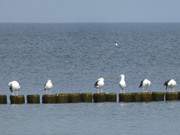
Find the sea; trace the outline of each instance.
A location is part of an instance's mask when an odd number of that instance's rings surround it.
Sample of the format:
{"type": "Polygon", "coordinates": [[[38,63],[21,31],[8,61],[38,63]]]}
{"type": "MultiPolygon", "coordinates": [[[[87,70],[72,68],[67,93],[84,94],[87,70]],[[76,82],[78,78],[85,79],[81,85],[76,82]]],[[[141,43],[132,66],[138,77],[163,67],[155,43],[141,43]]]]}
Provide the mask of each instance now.
{"type": "MultiPolygon", "coordinates": [[[[163,84],[166,80],[173,78],[177,81],[176,91],[180,90],[180,23],[0,23],[0,94],[11,95],[7,83],[13,80],[17,80],[21,86],[20,94],[44,94],[43,85],[48,79],[52,80],[54,87],[49,93],[70,92],[96,92],[94,85],[95,81],[102,76],[105,79],[104,92],[120,92],[119,82],[120,78],[120,74],[125,74],[125,78],[127,85],[126,91],[133,92],[140,92],[143,90],[138,87],[141,80],[146,78],[150,80],[152,84],[149,89],[153,91],[165,91],[163,84]]],[[[149,103],[82,103],[72,104],[26,105],[0,105],[0,131],[2,135],[73,135],[118,135],[150,135],[154,134],[163,135],[180,135],[180,102],[151,102],[149,103]]]]}

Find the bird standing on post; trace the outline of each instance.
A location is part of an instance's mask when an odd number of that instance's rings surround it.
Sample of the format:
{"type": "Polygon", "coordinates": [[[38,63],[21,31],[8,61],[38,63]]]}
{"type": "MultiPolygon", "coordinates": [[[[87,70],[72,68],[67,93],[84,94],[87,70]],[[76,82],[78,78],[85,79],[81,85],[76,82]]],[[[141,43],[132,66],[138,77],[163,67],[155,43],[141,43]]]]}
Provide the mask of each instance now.
{"type": "Polygon", "coordinates": [[[120,86],[122,90],[122,93],[125,93],[126,84],[125,80],[125,76],[126,75],[122,74],[120,75],[121,79],[119,83],[120,86]]]}
{"type": "Polygon", "coordinates": [[[44,90],[47,95],[48,93],[48,91],[53,88],[53,84],[51,80],[47,80],[47,81],[44,86],[44,90]]]}
{"type": "Polygon", "coordinates": [[[97,87],[97,91],[98,93],[103,92],[102,88],[104,85],[104,77],[103,79],[102,77],[98,79],[94,85],[96,89],[97,87]]]}
{"type": "Polygon", "coordinates": [[[16,81],[12,81],[8,83],[9,88],[12,94],[14,95],[18,95],[18,91],[19,92],[21,87],[19,83],[16,81]]]}
{"type": "Polygon", "coordinates": [[[144,90],[144,92],[148,92],[148,89],[151,84],[151,81],[147,80],[149,79],[145,79],[141,81],[139,87],[139,88],[143,88],[144,90]]]}
{"type": "Polygon", "coordinates": [[[164,84],[165,88],[166,86],[166,90],[167,92],[170,87],[171,91],[175,91],[175,88],[177,84],[175,80],[173,79],[169,79],[171,80],[167,80],[164,84]]]}

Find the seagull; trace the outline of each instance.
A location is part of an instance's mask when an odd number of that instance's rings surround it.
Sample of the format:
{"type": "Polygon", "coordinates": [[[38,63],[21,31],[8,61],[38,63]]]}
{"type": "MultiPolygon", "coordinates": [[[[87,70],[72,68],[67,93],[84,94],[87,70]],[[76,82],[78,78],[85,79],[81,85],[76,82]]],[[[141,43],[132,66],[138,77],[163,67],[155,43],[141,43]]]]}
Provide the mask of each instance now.
{"type": "Polygon", "coordinates": [[[175,91],[175,88],[177,84],[175,80],[174,79],[170,79],[170,80],[165,81],[164,85],[166,88],[166,92],[168,89],[169,88],[173,91],[175,91]]]}
{"type": "Polygon", "coordinates": [[[46,94],[47,94],[49,90],[53,88],[53,84],[51,80],[47,80],[47,81],[44,86],[44,90],[46,94]]]}
{"type": "Polygon", "coordinates": [[[103,92],[102,88],[104,85],[104,78],[102,77],[100,78],[95,82],[94,87],[98,89],[97,91],[98,93],[103,92]]]}
{"type": "Polygon", "coordinates": [[[18,91],[19,92],[21,87],[19,83],[16,81],[12,81],[8,83],[9,88],[12,94],[14,95],[18,95],[18,91]]]}
{"type": "Polygon", "coordinates": [[[119,83],[119,84],[121,88],[123,93],[125,93],[126,84],[125,80],[125,76],[126,75],[122,74],[120,75],[121,79],[119,83]]]}
{"type": "Polygon", "coordinates": [[[139,87],[139,88],[143,88],[145,93],[146,92],[148,91],[148,87],[151,85],[151,81],[147,80],[149,79],[145,79],[141,81],[139,87]]]}
{"type": "Polygon", "coordinates": [[[113,43],[116,44],[114,45],[118,47],[119,46],[118,42],[113,43]]]}

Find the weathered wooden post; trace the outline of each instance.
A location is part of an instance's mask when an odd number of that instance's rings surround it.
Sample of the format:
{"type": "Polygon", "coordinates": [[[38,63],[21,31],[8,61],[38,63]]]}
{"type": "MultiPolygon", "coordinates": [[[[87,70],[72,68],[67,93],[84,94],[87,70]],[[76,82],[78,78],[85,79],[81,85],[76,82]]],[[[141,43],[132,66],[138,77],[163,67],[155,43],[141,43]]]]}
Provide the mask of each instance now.
{"type": "Polygon", "coordinates": [[[7,104],[7,96],[5,95],[0,95],[0,104],[7,104]]]}
{"type": "Polygon", "coordinates": [[[91,93],[81,93],[81,102],[83,102],[92,103],[93,99],[93,94],[91,93]]]}
{"type": "Polygon", "coordinates": [[[94,93],[93,96],[93,100],[95,103],[100,102],[105,102],[106,100],[106,94],[104,93],[94,93]]]}
{"type": "Polygon", "coordinates": [[[57,103],[68,103],[69,101],[69,94],[67,93],[59,93],[57,96],[57,103]]]}
{"type": "Polygon", "coordinates": [[[106,102],[117,102],[117,94],[115,93],[106,93],[106,102]]]}
{"type": "Polygon", "coordinates": [[[119,102],[135,102],[134,95],[134,93],[119,93],[119,102]]]}
{"type": "Polygon", "coordinates": [[[152,92],[152,100],[155,101],[164,101],[165,99],[165,92],[152,92]]]}
{"type": "Polygon", "coordinates": [[[144,102],[148,102],[152,101],[152,92],[142,92],[141,95],[141,101],[144,102]]]}
{"type": "Polygon", "coordinates": [[[142,94],[137,92],[136,93],[132,93],[133,97],[134,97],[134,101],[137,102],[141,102],[142,100],[142,94]]]}
{"type": "Polygon", "coordinates": [[[40,95],[27,95],[27,103],[30,104],[39,104],[40,102],[40,95]]]}
{"type": "Polygon", "coordinates": [[[25,99],[24,95],[10,95],[10,100],[11,104],[24,104],[25,103],[25,99]]]}
{"type": "Polygon", "coordinates": [[[169,101],[178,100],[178,92],[166,92],[166,101],[169,101]]]}
{"type": "Polygon", "coordinates": [[[77,103],[81,102],[81,94],[79,93],[69,93],[69,103],[77,103]]]}
{"type": "Polygon", "coordinates": [[[57,94],[50,95],[46,94],[42,96],[42,103],[45,104],[53,104],[57,103],[57,99],[56,101],[57,97],[57,94]]]}

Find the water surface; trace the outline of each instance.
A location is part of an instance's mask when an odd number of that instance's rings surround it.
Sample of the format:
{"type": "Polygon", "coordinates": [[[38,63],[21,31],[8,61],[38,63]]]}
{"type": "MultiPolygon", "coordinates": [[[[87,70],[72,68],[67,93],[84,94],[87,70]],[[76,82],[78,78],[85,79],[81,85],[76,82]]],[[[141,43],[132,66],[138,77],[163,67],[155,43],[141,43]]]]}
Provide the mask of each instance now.
{"type": "MultiPolygon", "coordinates": [[[[180,24],[137,24],[131,23],[129,24],[0,24],[0,94],[10,94],[7,85],[9,81],[14,80],[20,81],[22,87],[21,94],[42,93],[44,82],[48,79],[52,79],[55,86],[52,91],[53,94],[60,91],[65,92],[85,92],[90,91],[95,92],[94,85],[95,80],[101,76],[105,77],[105,84],[104,91],[119,92],[120,89],[118,85],[119,76],[122,72],[126,75],[127,85],[127,90],[132,91],[141,91],[138,87],[139,82],[145,78],[149,78],[152,82],[151,90],[164,90],[163,83],[167,79],[172,78],[176,79],[178,84],[180,81],[180,24]],[[115,46],[115,42],[119,42],[119,46],[115,46]]],[[[180,102],[153,102],[151,103],[136,103],[122,104],[118,103],[80,104],[36,105],[0,105],[0,130],[3,135],[30,135],[34,134],[41,135],[60,135],[58,134],[69,135],[73,134],[82,135],[115,135],[119,134],[124,135],[153,135],[151,134],[179,135],[180,131],[180,102]]],[[[179,84],[176,89],[179,89],[179,84]]]]}

